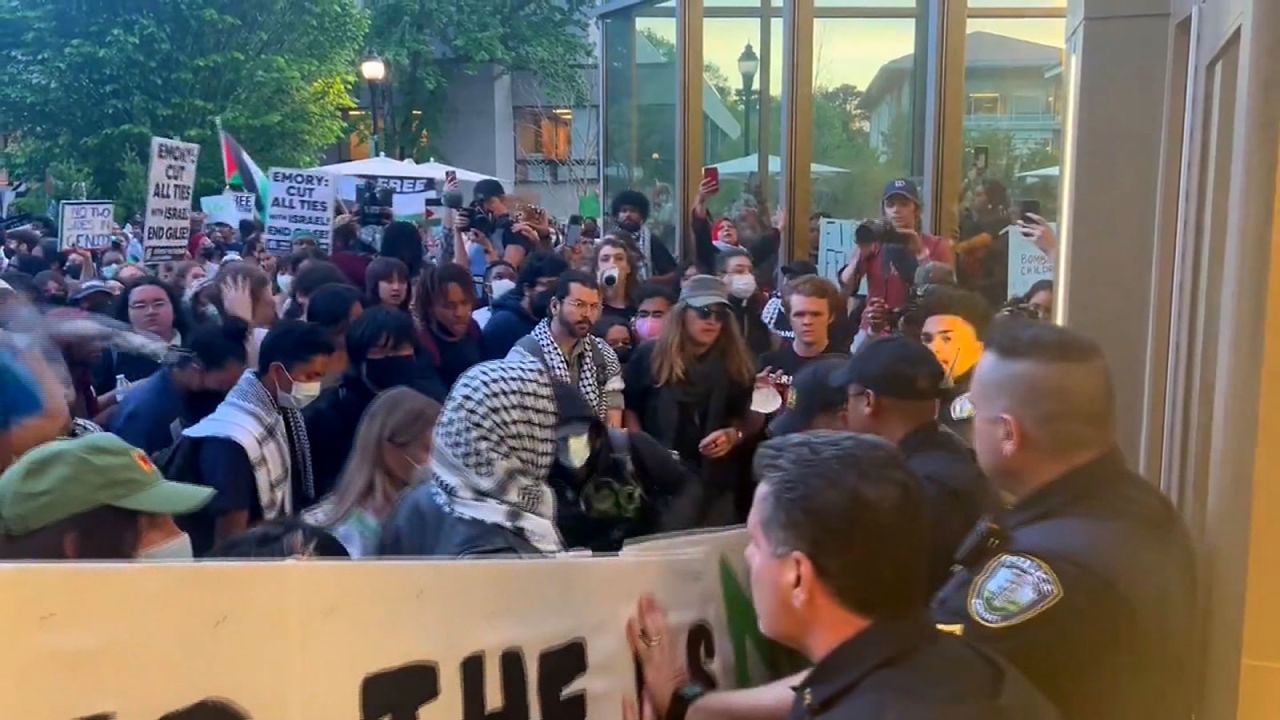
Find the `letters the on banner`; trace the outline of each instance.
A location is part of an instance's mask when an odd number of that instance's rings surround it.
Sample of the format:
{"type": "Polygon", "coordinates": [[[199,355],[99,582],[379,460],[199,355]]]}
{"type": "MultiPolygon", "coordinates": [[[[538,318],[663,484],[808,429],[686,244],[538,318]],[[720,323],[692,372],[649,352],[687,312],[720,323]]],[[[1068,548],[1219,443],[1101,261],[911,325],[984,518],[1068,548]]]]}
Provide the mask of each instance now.
{"type": "Polygon", "coordinates": [[[330,250],[336,191],[334,179],[327,172],[272,167],[269,171],[270,188],[264,235],[268,252],[281,256],[292,252],[294,239],[300,235],[309,235],[315,238],[317,247],[326,252],[330,250]]]}
{"type": "Polygon", "coordinates": [[[59,249],[80,248],[100,250],[110,246],[114,229],[114,204],[109,201],[61,201],[59,208],[59,249]]]}
{"type": "Polygon", "coordinates": [[[168,719],[307,720],[460,720],[619,720],[622,697],[636,693],[636,666],[623,629],[641,594],[653,592],[671,613],[673,642],[684,651],[692,674],[710,686],[732,686],[731,649],[715,558],[703,551],[633,557],[577,558],[514,561],[231,563],[0,566],[8,652],[0,655],[0,669],[10,690],[0,695],[0,717],[28,720],[164,720],[168,719]]]}
{"type": "Polygon", "coordinates": [[[144,222],[144,244],[145,261],[149,263],[183,259],[190,239],[190,216],[199,150],[199,145],[164,138],[152,137],[151,156],[148,175],[148,192],[144,222]]]}

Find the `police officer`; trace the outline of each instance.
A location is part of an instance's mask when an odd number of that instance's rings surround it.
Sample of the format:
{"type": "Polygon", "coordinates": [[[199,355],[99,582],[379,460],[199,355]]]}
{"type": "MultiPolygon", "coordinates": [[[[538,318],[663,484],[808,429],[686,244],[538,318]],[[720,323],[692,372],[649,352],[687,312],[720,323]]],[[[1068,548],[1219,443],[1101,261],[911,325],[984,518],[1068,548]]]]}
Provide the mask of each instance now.
{"type": "Polygon", "coordinates": [[[944,370],[946,390],[943,394],[939,417],[944,424],[963,438],[968,444],[972,442],[972,421],[974,409],[969,393],[974,371],[983,352],[983,337],[994,315],[992,308],[981,296],[973,292],[945,285],[937,285],[929,288],[923,295],[907,322],[914,327],[921,327],[920,339],[932,351],[944,370]]]}
{"type": "MultiPolygon", "coordinates": [[[[760,446],[753,465],[759,482],[748,519],[747,561],[753,602],[761,633],[803,654],[815,666],[794,688],[791,717],[833,720],[900,718],[1017,718],[1027,720],[1058,717],[1050,702],[1005,661],[968,641],[938,632],[925,614],[927,567],[925,552],[927,529],[920,487],[896,449],[883,439],[840,431],[810,431],[772,439],[760,446]]],[[[679,661],[685,644],[673,636],[662,612],[646,599],[627,631],[642,668],[646,694],[658,717],[671,720],[700,717],[759,717],[761,708],[735,715],[718,714],[717,703],[735,693],[710,694],[687,678],[679,661]]]]}
{"type": "Polygon", "coordinates": [[[788,398],[789,409],[769,426],[772,435],[818,428],[837,428],[876,435],[896,444],[905,457],[907,465],[922,482],[929,529],[929,592],[934,592],[947,580],[956,550],[980,517],[995,507],[996,498],[978,466],[973,452],[958,435],[938,423],[939,402],[946,394],[943,368],[927,348],[914,339],[897,336],[874,339],[862,347],[852,358],[831,362],[824,358],[801,371],[793,385],[793,395],[788,398]]]}
{"type": "Polygon", "coordinates": [[[1097,344],[1067,329],[1012,317],[995,324],[972,385],[974,446],[981,467],[1013,505],[976,534],[957,558],[962,567],[934,599],[934,616],[944,626],[1003,654],[1056,703],[1067,719],[1092,720],[1151,718],[1178,720],[1191,717],[1196,606],[1193,548],[1187,529],[1171,504],[1153,486],[1128,469],[1115,443],[1114,392],[1105,360],[1097,344]]]}

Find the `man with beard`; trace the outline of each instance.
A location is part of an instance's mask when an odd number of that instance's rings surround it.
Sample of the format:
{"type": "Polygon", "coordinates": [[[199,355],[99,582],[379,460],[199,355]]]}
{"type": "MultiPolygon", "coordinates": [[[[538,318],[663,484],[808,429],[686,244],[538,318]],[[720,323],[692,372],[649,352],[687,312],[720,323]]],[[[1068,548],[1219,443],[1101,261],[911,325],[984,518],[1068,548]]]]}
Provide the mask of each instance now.
{"type": "Polygon", "coordinates": [[[636,240],[636,249],[644,260],[637,269],[641,279],[658,279],[673,275],[678,268],[678,264],[671,252],[661,238],[653,237],[647,223],[650,212],[650,201],[643,193],[632,190],[624,190],[614,197],[611,206],[611,212],[617,226],[635,236],[636,240]]]}
{"type": "Polygon", "coordinates": [[[540,361],[547,369],[553,380],[577,387],[601,420],[614,428],[621,428],[624,406],[621,366],[613,349],[603,340],[590,333],[601,312],[602,298],[598,283],[591,274],[570,270],[560,276],[549,309],[549,317],[538,324],[531,333],[517,342],[508,357],[514,359],[526,356],[540,361]]]}
{"type": "Polygon", "coordinates": [[[130,389],[123,397],[108,429],[132,445],[150,454],[155,454],[172,446],[184,428],[194,425],[213,411],[244,372],[247,361],[246,341],[249,329],[247,324],[236,318],[228,318],[221,324],[205,323],[192,332],[184,347],[175,349],[170,359],[156,372],[130,389]]]}
{"type": "Polygon", "coordinates": [[[519,339],[530,333],[546,313],[557,278],[568,269],[568,262],[558,255],[548,252],[537,252],[528,258],[520,269],[516,287],[494,301],[490,318],[483,329],[483,349],[485,359],[497,359],[505,357],[519,339]]]}

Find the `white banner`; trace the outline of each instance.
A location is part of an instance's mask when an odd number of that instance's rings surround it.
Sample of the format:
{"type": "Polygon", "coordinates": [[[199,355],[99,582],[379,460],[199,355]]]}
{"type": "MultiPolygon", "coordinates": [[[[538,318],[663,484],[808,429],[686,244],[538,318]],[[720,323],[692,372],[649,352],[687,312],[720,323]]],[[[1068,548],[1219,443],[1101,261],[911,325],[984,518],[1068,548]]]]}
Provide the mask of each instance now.
{"type": "Polygon", "coordinates": [[[269,204],[267,209],[264,235],[268,252],[280,256],[292,253],[294,236],[306,234],[315,237],[317,246],[326,253],[330,251],[336,189],[334,179],[329,173],[321,171],[271,167],[269,171],[269,204]]]}
{"type": "Polygon", "coordinates": [[[206,222],[211,223],[221,222],[236,228],[241,220],[253,218],[254,212],[254,195],[250,193],[237,193],[228,191],[218,195],[200,197],[200,204],[201,210],[206,216],[206,222]]]}
{"type": "Polygon", "coordinates": [[[190,234],[190,216],[199,150],[199,145],[153,136],[148,177],[148,193],[144,223],[144,239],[145,261],[149,263],[184,259],[190,234]]]}
{"type": "Polygon", "coordinates": [[[78,248],[100,250],[110,246],[114,229],[114,204],[109,201],[61,201],[59,211],[59,249],[78,248]]]}
{"type": "MultiPolygon", "coordinates": [[[[462,561],[296,562],[100,565],[14,565],[0,567],[0,614],[6,650],[0,657],[0,668],[7,690],[0,694],[0,717],[28,720],[204,718],[250,718],[256,720],[397,720],[401,718],[480,720],[505,708],[502,718],[554,720],[619,720],[622,697],[635,691],[636,671],[623,629],[641,594],[653,593],[671,612],[675,636],[698,680],[733,687],[731,663],[741,640],[730,636],[718,556],[704,551],[577,559],[462,561]],[[203,702],[206,714],[167,715],[203,702]]],[[[719,537],[714,551],[741,557],[741,539],[719,537]]]]}
{"type": "Polygon", "coordinates": [[[392,213],[394,219],[414,221],[422,218],[425,214],[427,206],[440,207],[442,202],[438,187],[443,186],[443,180],[438,181],[434,178],[415,178],[368,176],[341,176],[338,180],[338,195],[352,207],[358,202],[359,187],[367,180],[372,179],[378,187],[393,188],[392,213]]]}
{"type": "Polygon", "coordinates": [[[1011,297],[1025,295],[1034,283],[1042,279],[1053,280],[1055,267],[1054,260],[1051,256],[1047,255],[1016,225],[1011,225],[1007,231],[1009,249],[1008,256],[1008,279],[1007,296],[1011,297]]]}

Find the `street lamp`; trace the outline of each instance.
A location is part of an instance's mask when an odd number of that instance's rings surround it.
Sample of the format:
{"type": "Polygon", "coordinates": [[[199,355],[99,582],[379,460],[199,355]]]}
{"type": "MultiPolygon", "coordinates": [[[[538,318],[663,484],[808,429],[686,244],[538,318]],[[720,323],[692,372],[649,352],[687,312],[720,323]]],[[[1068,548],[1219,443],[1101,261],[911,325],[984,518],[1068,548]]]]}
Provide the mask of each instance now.
{"type": "Polygon", "coordinates": [[[371,137],[371,156],[376,157],[379,146],[379,89],[386,77],[387,69],[385,61],[371,51],[368,51],[361,60],[359,68],[361,75],[368,85],[370,100],[370,106],[372,130],[371,137]]]}
{"type": "Polygon", "coordinates": [[[750,115],[752,90],[754,79],[760,64],[759,58],[753,49],[749,41],[738,59],[738,68],[741,74],[743,83],[741,94],[744,112],[744,155],[750,155],[750,115]]]}

